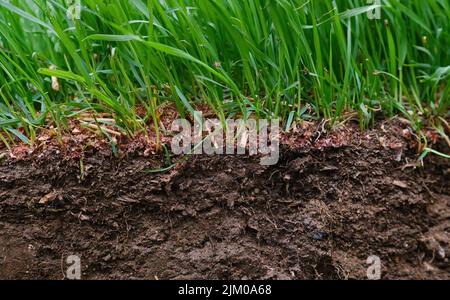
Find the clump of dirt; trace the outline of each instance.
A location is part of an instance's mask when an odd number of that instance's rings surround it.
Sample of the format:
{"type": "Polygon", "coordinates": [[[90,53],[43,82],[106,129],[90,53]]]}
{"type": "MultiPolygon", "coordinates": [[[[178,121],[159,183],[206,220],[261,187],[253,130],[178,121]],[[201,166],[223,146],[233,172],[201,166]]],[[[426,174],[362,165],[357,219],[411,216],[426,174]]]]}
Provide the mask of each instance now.
{"type": "Polygon", "coordinates": [[[65,274],[67,255],[81,256],[82,279],[366,279],[368,265],[366,259],[373,255],[379,256],[382,264],[382,279],[450,279],[450,160],[429,156],[421,167],[417,162],[416,153],[407,137],[396,132],[405,133],[405,128],[382,126],[362,133],[354,128],[347,128],[335,133],[312,133],[304,128],[282,138],[280,162],[273,166],[260,166],[258,157],[236,156],[194,156],[166,172],[148,172],[165,165],[165,157],[154,155],[150,158],[135,152],[118,157],[107,151],[92,150],[77,156],[68,155],[54,147],[17,159],[5,157],[0,162],[0,279],[63,279],[65,274]]]}

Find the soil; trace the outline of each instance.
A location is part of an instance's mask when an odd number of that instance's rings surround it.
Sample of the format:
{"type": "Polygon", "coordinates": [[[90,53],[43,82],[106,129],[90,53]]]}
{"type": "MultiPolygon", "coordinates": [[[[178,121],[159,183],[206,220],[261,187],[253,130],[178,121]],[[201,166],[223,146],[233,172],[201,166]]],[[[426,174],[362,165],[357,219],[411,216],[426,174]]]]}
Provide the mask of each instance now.
{"type": "MultiPolygon", "coordinates": [[[[260,166],[258,157],[238,156],[192,156],[166,172],[148,172],[166,165],[164,155],[144,155],[128,152],[116,157],[109,150],[89,149],[79,155],[70,155],[57,147],[47,147],[18,158],[17,149],[0,159],[0,279],[64,279],[68,255],[81,256],[82,279],[367,279],[368,256],[376,255],[381,258],[383,279],[450,279],[450,160],[434,156],[427,157],[422,166],[417,163],[417,151],[401,126],[381,124],[364,133],[354,128],[346,128],[331,134],[306,132],[304,128],[283,137],[280,162],[274,166],[260,166]]],[[[449,153],[448,146],[436,145],[441,151],[449,153]]]]}

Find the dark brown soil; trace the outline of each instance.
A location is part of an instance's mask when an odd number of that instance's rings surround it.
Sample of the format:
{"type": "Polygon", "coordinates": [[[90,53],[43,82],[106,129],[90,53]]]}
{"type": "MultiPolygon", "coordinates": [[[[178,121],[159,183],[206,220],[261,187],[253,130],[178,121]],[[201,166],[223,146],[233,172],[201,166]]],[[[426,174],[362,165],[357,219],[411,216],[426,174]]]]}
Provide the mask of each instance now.
{"type": "Polygon", "coordinates": [[[119,159],[100,151],[84,154],[82,160],[68,157],[53,148],[20,160],[4,157],[0,164],[0,279],[63,279],[65,272],[65,257],[74,254],[81,256],[83,279],[329,279],[366,278],[367,257],[378,254],[382,262],[382,277],[388,279],[450,279],[450,161],[439,157],[428,157],[423,167],[417,165],[416,151],[403,144],[399,147],[389,147],[389,142],[399,138],[378,129],[363,133],[349,133],[348,143],[335,143],[320,138],[317,143],[302,144],[294,137],[286,138],[282,146],[280,163],[275,166],[260,166],[258,157],[226,156],[193,156],[186,162],[167,172],[153,173],[146,172],[162,164],[163,157],[146,158],[140,155],[127,155],[119,159]]]}

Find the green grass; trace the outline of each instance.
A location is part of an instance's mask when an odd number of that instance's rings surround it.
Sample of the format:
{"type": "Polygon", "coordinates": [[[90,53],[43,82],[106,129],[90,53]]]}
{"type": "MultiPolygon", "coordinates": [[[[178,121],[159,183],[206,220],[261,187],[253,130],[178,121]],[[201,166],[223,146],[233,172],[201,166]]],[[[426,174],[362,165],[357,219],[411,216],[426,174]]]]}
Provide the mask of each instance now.
{"type": "Polygon", "coordinates": [[[449,118],[450,34],[450,0],[405,1],[382,0],[382,20],[370,20],[366,13],[373,8],[364,0],[341,0],[333,1],[309,0],[82,0],[81,19],[72,21],[66,14],[68,5],[62,0],[0,0],[0,139],[9,145],[18,139],[30,144],[34,143],[38,129],[52,125],[63,131],[67,126],[67,120],[87,111],[111,113],[119,130],[132,136],[151,123],[159,137],[159,119],[158,108],[167,103],[173,103],[181,115],[191,114],[196,103],[206,103],[222,121],[233,116],[268,118],[280,117],[287,129],[294,120],[329,119],[331,124],[343,119],[347,112],[356,112],[362,128],[372,125],[376,113],[381,112],[387,117],[399,114],[411,121],[418,133],[426,123],[439,129],[444,134],[440,120],[449,118]],[[51,76],[59,78],[60,91],[52,90],[51,76]],[[138,116],[135,109],[144,105],[148,114],[143,118],[138,116]]]}

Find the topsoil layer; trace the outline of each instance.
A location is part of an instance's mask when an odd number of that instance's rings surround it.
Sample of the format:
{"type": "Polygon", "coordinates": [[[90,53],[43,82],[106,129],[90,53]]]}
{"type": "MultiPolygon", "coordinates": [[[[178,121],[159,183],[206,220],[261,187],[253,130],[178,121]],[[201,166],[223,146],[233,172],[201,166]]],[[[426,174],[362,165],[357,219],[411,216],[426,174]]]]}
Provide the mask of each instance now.
{"type": "Polygon", "coordinates": [[[65,275],[67,255],[81,256],[82,279],[330,279],[367,278],[367,257],[374,255],[380,256],[382,279],[450,279],[450,161],[439,157],[427,157],[423,167],[416,164],[416,151],[394,133],[389,133],[383,128],[364,133],[347,132],[346,142],[336,142],[336,137],[315,136],[313,141],[302,144],[295,136],[284,140],[279,164],[272,166],[261,166],[257,157],[235,156],[194,156],[174,169],[158,173],[147,172],[161,164],[162,158],[128,154],[120,158],[94,150],[79,158],[69,157],[52,147],[25,159],[4,158],[0,163],[0,279],[62,279],[65,275]]]}

